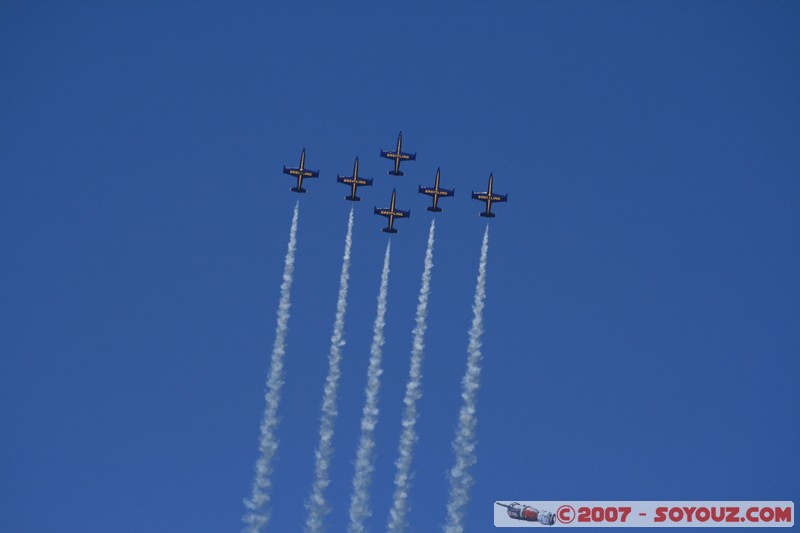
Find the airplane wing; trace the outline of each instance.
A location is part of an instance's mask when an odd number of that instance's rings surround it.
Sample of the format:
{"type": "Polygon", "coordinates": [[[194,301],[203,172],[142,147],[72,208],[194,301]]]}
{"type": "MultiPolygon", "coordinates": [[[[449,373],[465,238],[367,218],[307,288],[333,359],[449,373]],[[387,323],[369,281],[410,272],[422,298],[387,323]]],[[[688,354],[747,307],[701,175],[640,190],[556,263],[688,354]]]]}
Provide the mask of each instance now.
{"type": "Polygon", "coordinates": [[[478,200],[483,201],[487,201],[489,198],[488,194],[484,192],[485,193],[477,193],[473,192],[472,194],[472,198],[478,200]]]}
{"type": "Polygon", "coordinates": [[[396,218],[410,218],[410,210],[405,211],[401,210],[393,210],[386,208],[378,208],[374,208],[374,213],[385,217],[389,217],[393,215],[396,218]]]}
{"type": "MultiPolygon", "coordinates": [[[[373,182],[373,178],[356,178],[355,182],[357,186],[371,186],[373,182]]],[[[354,178],[350,176],[343,176],[337,175],[337,182],[352,185],[354,181],[354,178]]]]}
{"type": "Polygon", "coordinates": [[[285,174],[292,175],[296,175],[300,172],[298,168],[293,168],[284,166],[283,169],[283,173],[285,174]]]}
{"type": "Polygon", "coordinates": [[[399,158],[402,160],[415,160],[416,158],[416,153],[412,153],[414,154],[403,152],[401,151],[399,154],[399,158]]]}
{"type": "Polygon", "coordinates": [[[319,175],[319,171],[304,170],[306,179],[307,178],[317,178],[319,175]]]}
{"type": "Polygon", "coordinates": [[[383,150],[383,148],[380,152],[380,157],[389,158],[391,159],[395,157],[396,153],[389,150],[383,150]]]}
{"type": "Polygon", "coordinates": [[[501,202],[507,202],[507,195],[494,195],[492,199],[492,201],[496,203],[501,202]]]}
{"type": "MultiPolygon", "coordinates": [[[[435,196],[437,194],[437,190],[434,188],[428,188],[420,186],[418,189],[419,193],[431,196],[435,196]]],[[[449,197],[454,196],[454,189],[446,189],[440,188],[438,191],[438,195],[441,197],[449,197]]]]}

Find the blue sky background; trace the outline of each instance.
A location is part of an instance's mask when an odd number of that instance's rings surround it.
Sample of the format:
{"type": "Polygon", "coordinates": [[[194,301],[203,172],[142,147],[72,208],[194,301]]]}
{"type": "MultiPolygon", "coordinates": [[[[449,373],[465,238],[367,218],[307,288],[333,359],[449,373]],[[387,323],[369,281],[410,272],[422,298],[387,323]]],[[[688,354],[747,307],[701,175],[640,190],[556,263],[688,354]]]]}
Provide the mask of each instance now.
{"type": "Polygon", "coordinates": [[[439,214],[410,522],[414,531],[432,531],[444,522],[445,501],[480,242],[485,224],[469,190],[484,190],[491,170],[497,191],[510,196],[491,221],[483,378],[478,411],[478,459],[467,530],[489,531],[494,500],[797,500],[800,493],[800,329],[798,229],[800,224],[800,7],[794,2],[537,2],[349,5],[227,3],[11,2],[0,4],[0,299],[0,531],[236,532],[250,489],[289,223],[296,196],[280,167],[297,163],[301,147],[321,174],[301,199],[297,261],[273,495],[273,531],[299,531],[313,475],[313,459],[349,202],[334,175],[349,173],[358,154],[363,176],[376,178],[356,208],[352,272],[328,522],[330,532],[345,528],[385,233],[371,211],[398,188],[398,207],[413,210],[394,239],[371,530],[386,528],[414,313],[430,214],[415,187],[430,184],[439,165],[444,186],[457,189],[439,214]],[[392,147],[401,128],[406,149],[419,153],[404,177],[390,177],[378,150],[392,147]]]}

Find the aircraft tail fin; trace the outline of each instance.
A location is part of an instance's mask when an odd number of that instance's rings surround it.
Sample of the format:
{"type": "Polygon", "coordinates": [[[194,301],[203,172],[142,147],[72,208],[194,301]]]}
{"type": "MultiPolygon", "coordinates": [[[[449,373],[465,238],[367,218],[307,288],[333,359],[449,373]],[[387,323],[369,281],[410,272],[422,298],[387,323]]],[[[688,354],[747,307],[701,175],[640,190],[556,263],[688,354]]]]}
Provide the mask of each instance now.
{"type": "Polygon", "coordinates": [[[403,176],[404,174],[404,172],[400,171],[395,172],[394,170],[391,170],[387,172],[389,175],[398,176],[403,176]]]}
{"type": "Polygon", "coordinates": [[[351,195],[344,197],[346,200],[353,201],[359,201],[362,199],[359,197],[354,195],[351,195]]]}
{"type": "Polygon", "coordinates": [[[304,188],[300,187],[292,187],[290,190],[293,192],[301,193],[305,193],[308,191],[304,188]]]}
{"type": "Polygon", "coordinates": [[[426,210],[433,212],[441,212],[442,210],[441,208],[437,206],[437,207],[430,206],[426,208],[428,209],[426,210]]]}
{"type": "Polygon", "coordinates": [[[393,228],[391,228],[391,229],[387,227],[388,228],[382,228],[382,231],[388,233],[397,233],[398,230],[393,228]]]}
{"type": "Polygon", "coordinates": [[[482,212],[481,211],[480,216],[490,218],[494,218],[496,215],[494,213],[487,211],[486,212],[482,212]]]}

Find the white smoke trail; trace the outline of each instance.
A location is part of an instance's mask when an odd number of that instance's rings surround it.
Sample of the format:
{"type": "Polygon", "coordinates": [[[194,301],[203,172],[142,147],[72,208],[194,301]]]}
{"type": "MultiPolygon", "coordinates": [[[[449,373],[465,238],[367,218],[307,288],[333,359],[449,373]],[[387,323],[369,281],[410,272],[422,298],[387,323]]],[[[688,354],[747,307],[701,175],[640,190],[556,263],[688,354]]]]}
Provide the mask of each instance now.
{"type": "Polygon", "coordinates": [[[377,424],[378,411],[377,404],[380,385],[382,350],[385,341],[383,332],[385,324],[391,241],[389,241],[386,248],[379,291],[376,316],[373,331],[373,338],[370,353],[366,391],[366,398],[361,421],[361,433],[358,446],[353,484],[353,492],[349,509],[350,523],[348,529],[349,533],[363,533],[365,529],[364,522],[370,516],[369,503],[369,487],[374,466],[373,450],[374,446],[374,431],[377,424]]]}
{"type": "Polygon", "coordinates": [[[269,374],[266,386],[265,399],[265,409],[260,428],[259,456],[255,468],[256,473],[250,497],[244,500],[244,504],[248,510],[242,519],[246,525],[245,532],[258,533],[265,526],[270,518],[265,506],[269,503],[272,486],[272,464],[278,445],[278,440],[275,434],[279,420],[277,413],[283,384],[283,360],[286,348],[286,337],[288,330],[289,311],[291,306],[290,293],[293,277],[299,207],[299,200],[295,206],[291,225],[282,281],[276,327],[269,374]]]}
{"type": "Polygon", "coordinates": [[[341,350],[345,343],[343,337],[348,288],[353,221],[353,209],[351,209],[348,222],[337,303],[329,357],[329,369],[324,388],[320,432],[320,440],[315,455],[315,477],[310,498],[306,503],[307,515],[306,532],[319,532],[323,530],[323,519],[329,511],[324,492],[330,482],[328,471],[333,450],[332,445],[335,419],[337,415],[337,392],[340,375],[341,350]]]}
{"type": "Polygon", "coordinates": [[[476,461],[475,449],[476,413],[477,394],[479,387],[481,367],[481,336],[483,332],[483,312],[485,296],[486,270],[488,247],[488,225],[487,225],[482,244],[479,269],[473,307],[473,318],[469,335],[467,369],[462,381],[462,395],[463,403],[460,410],[458,427],[452,446],[455,453],[455,463],[449,474],[450,490],[445,529],[445,533],[462,533],[464,529],[463,524],[463,510],[469,500],[469,490],[474,482],[468,470],[476,461]]]}
{"type": "Polygon", "coordinates": [[[432,221],[430,226],[421,285],[416,312],[416,323],[413,332],[413,339],[410,369],[404,400],[405,409],[402,420],[402,430],[397,460],[395,464],[397,468],[394,482],[395,486],[393,501],[389,519],[388,532],[400,532],[406,529],[406,518],[408,511],[408,497],[411,481],[410,469],[413,456],[413,451],[417,438],[415,427],[417,419],[416,401],[421,397],[421,384],[422,374],[421,367],[424,349],[424,338],[426,330],[427,308],[430,290],[430,282],[433,263],[432,259],[434,239],[435,221],[432,221]]]}

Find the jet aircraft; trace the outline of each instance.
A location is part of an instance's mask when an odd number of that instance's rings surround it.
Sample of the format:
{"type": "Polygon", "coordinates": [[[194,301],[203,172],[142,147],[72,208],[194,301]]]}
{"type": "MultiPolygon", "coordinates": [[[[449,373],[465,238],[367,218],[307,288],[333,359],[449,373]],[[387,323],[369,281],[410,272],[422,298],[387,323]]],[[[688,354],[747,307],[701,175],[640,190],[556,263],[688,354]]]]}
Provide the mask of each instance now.
{"type": "Polygon", "coordinates": [[[360,197],[356,196],[356,191],[358,186],[371,186],[373,181],[371,178],[358,178],[358,172],[359,162],[356,156],[353,174],[352,176],[342,176],[337,174],[337,182],[351,185],[351,195],[344,197],[346,200],[355,201],[361,201],[360,197]]]}
{"type": "Polygon", "coordinates": [[[437,169],[434,188],[428,188],[419,186],[418,191],[420,194],[424,194],[432,197],[433,201],[431,206],[427,207],[426,209],[433,212],[440,212],[443,210],[438,205],[438,201],[439,197],[450,197],[454,196],[454,189],[444,189],[440,188],[440,168],[437,169]]]}
{"type": "Polygon", "coordinates": [[[391,199],[391,204],[389,208],[374,208],[374,213],[388,218],[388,225],[386,228],[382,228],[382,231],[388,233],[397,233],[397,230],[393,228],[393,223],[395,218],[410,218],[410,210],[404,211],[395,209],[395,202],[396,192],[394,189],[393,191],[391,199]]]}
{"type": "Polygon", "coordinates": [[[507,202],[507,195],[501,195],[493,194],[493,177],[490,172],[490,175],[488,187],[488,191],[479,193],[472,191],[472,198],[486,203],[486,210],[480,213],[480,216],[494,218],[495,214],[491,212],[492,203],[507,202]]]}
{"type": "Polygon", "coordinates": [[[394,159],[395,165],[393,170],[388,171],[388,174],[396,176],[401,176],[405,174],[400,169],[400,161],[411,161],[416,159],[416,153],[410,153],[402,152],[401,148],[402,142],[402,130],[398,137],[396,150],[394,152],[387,150],[381,150],[380,156],[389,159],[394,159]]]}
{"type": "Polygon", "coordinates": [[[292,192],[302,193],[308,192],[302,186],[303,178],[317,178],[319,174],[319,171],[313,171],[305,169],[305,149],[303,148],[301,155],[300,165],[296,168],[283,166],[283,173],[293,176],[297,179],[297,186],[290,189],[292,192]]]}

